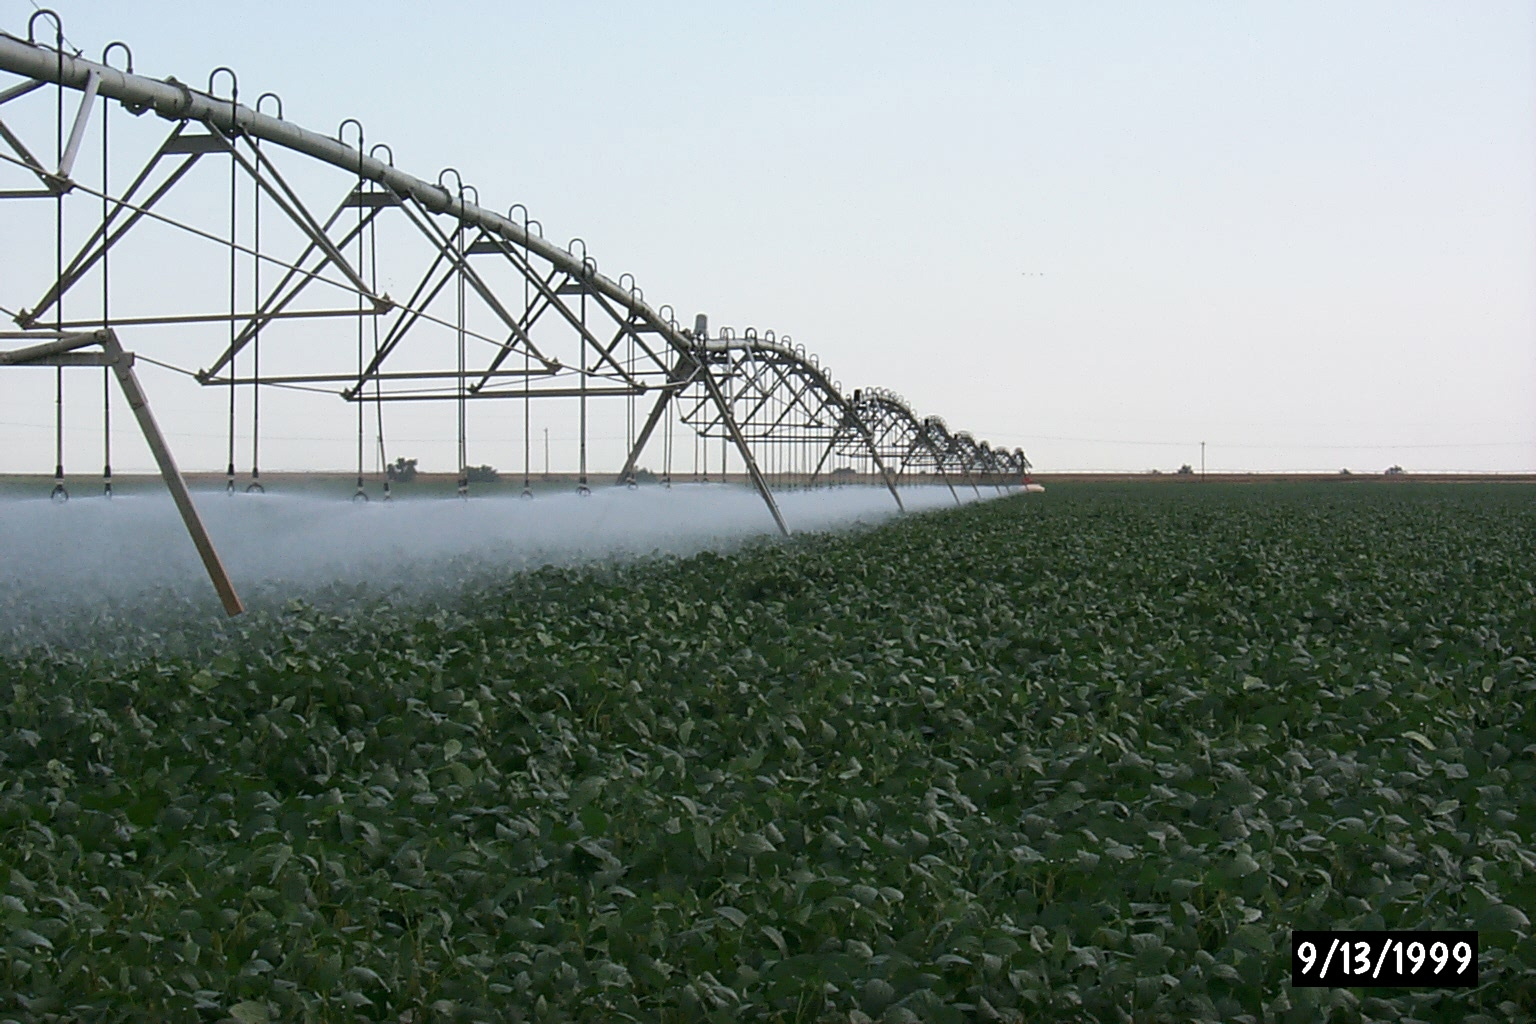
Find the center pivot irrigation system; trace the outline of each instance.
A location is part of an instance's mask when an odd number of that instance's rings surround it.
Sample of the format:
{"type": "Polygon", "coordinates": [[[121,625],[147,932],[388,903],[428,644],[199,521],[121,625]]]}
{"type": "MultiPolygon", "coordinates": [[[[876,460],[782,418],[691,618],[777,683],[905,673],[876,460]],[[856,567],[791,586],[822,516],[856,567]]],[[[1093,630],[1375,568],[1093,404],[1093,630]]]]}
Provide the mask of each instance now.
{"type": "Polygon", "coordinates": [[[660,434],[662,484],[671,484],[678,423],[692,435],[692,478],[708,480],[710,441],[718,439],[721,476],[733,452],[782,533],[789,533],[773,491],[852,477],[882,483],[900,509],[900,483],[920,481],[973,490],[1016,486],[1030,469],[1022,450],[996,449],[934,416],[918,417],[897,394],[871,387],[847,393],[815,356],[770,331],[710,329],[704,314],[682,327],[670,306],[649,306],[631,275],[604,277],[580,238],[560,247],[520,203],[503,215],[481,206],[478,191],[448,167],[431,183],[396,169],[388,145],[367,145],[361,123],[349,118],[329,137],[284,120],[282,99],[269,92],[242,106],[235,72],[216,68],[203,89],[134,74],[130,47],[115,41],[93,62],[69,47],[57,14],[39,10],[24,37],[1,34],[0,81],[0,311],[20,328],[0,335],[21,345],[0,353],[0,366],[53,367],[57,416],[54,500],[66,500],[63,431],[65,368],[96,365],[103,373],[104,492],[111,495],[111,377],[117,376],[228,613],[242,610],[133,373],[135,359],[182,372],[227,396],[227,491],[259,491],[262,397],[302,390],[339,396],[357,410],[357,500],[368,500],[365,466],[381,477],[386,501],[385,409],[395,403],[451,402],[456,404],[460,496],[468,495],[470,401],[500,398],[522,423],[523,495],[531,498],[532,400],[565,399],[579,421],[579,493],[588,492],[589,402],[623,398],[624,457],[614,482],[635,486],[640,456],[660,434]],[[147,356],[142,347],[167,356],[194,350],[206,363],[195,371],[147,356]],[[236,480],[237,433],[249,437],[250,475],[236,480]],[[391,296],[379,282],[404,282],[403,297],[391,296]],[[113,101],[137,120],[112,115],[113,101]]]}

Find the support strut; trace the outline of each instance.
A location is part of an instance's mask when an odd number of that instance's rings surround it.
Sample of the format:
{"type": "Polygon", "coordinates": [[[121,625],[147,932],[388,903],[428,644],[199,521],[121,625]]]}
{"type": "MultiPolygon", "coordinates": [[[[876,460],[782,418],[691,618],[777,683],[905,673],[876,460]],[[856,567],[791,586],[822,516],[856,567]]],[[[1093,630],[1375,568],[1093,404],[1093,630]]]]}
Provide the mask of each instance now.
{"type": "Polygon", "coordinates": [[[699,378],[719,409],[722,420],[743,459],[752,482],[767,506],[782,535],[789,536],[790,532],[784,519],[730,410],[718,383],[705,362],[699,361],[699,378]]]}
{"type": "MultiPolygon", "coordinates": [[[[135,355],[124,350],[112,329],[103,329],[84,334],[55,337],[36,345],[0,353],[0,365],[54,366],[59,367],[89,365],[106,366],[112,370],[155,458],[163,479],[226,613],[230,616],[242,614],[244,608],[198,513],[171,451],[150,409],[147,398],[133,369],[135,355]],[[82,353],[77,350],[99,344],[101,353],[82,353]]],[[[49,337],[23,334],[28,338],[49,337]]]]}

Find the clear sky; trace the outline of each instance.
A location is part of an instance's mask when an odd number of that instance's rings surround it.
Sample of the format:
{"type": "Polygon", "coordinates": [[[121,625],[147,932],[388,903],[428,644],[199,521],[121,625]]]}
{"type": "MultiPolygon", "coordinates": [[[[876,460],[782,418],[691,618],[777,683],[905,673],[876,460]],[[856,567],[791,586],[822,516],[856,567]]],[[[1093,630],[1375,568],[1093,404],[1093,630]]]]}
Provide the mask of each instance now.
{"type": "MultiPolygon", "coordinates": [[[[1171,470],[1206,451],[1210,469],[1536,470],[1536,6],[1528,2],[742,3],[269,2],[238,4],[60,1],[68,37],[93,58],[110,39],[129,41],[139,73],[200,84],[217,64],[238,70],[242,97],[279,91],[288,119],[329,134],[349,115],[394,149],[396,164],[426,179],[453,164],[495,210],[522,201],[557,239],[582,236],[608,276],[633,272],[651,303],[710,313],[712,323],[775,329],[818,353],[848,388],[877,383],[993,443],[1024,447],[1039,469],[1171,470]]],[[[221,468],[218,422],[175,424],[188,466],[221,468]]],[[[49,439],[47,402],[14,401],[0,432],[49,439]]],[[[289,445],[286,468],[346,466],[345,409],[340,447],[289,445]]],[[[23,34],[31,2],[0,0],[0,29],[23,34]]],[[[23,466],[9,449],[0,468],[52,468],[47,447],[23,466]]],[[[181,398],[156,399],[174,422],[181,398]]]]}

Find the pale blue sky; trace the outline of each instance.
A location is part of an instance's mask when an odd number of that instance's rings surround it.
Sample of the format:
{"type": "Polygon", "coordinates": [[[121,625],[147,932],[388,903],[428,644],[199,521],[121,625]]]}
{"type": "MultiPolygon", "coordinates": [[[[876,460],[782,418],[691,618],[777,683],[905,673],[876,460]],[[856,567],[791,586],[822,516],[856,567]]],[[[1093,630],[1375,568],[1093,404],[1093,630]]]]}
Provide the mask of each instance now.
{"type": "MultiPolygon", "coordinates": [[[[94,57],[111,38],[131,43],[139,73],[202,84],[214,65],[235,67],[244,98],[269,89],[283,94],[288,119],[327,133],[351,115],[394,149],[397,164],[426,179],[450,163],[498,210],[523,201],[554,238],[584,237],[605,274],[634,273],[650,302],[710,313],[713,323],[776,329],[820,354],[848,387],[879,384],[995,443],[1024,446],[1039,469],[1174,469],[1207,443],[1211,469],[1536,470],[1536,7],[1526,2],[854,4],[166,3],[60,2],[70,40],[94,57]]],[[[291,467],[347,465],[344,408],[339,446],[290,444],[291,467]]],[[[189,465],[222,467],[216,421],[204,445],[191,418],[179,426],[189,465]]],[[[0,29],[23,33],[30,2],[0,0],[0,29]]]]}

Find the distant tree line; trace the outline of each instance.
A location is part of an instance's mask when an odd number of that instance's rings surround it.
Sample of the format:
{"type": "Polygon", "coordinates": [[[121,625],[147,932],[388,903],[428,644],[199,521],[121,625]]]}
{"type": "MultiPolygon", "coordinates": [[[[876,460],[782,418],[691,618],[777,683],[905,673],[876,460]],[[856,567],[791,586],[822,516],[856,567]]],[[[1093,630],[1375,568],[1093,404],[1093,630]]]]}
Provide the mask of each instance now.
{"type": "MultiPolygon", "coordinates": [[[[391,482],[402,483],[409,483],[415,480],[418,475],[418,459],[400,457],[386,467],[386,475],[391,482]]],[[[466,467],[466,475],[469,483],[494,483],[500,480],[499,471],[490,464],[466,467]]]]}

